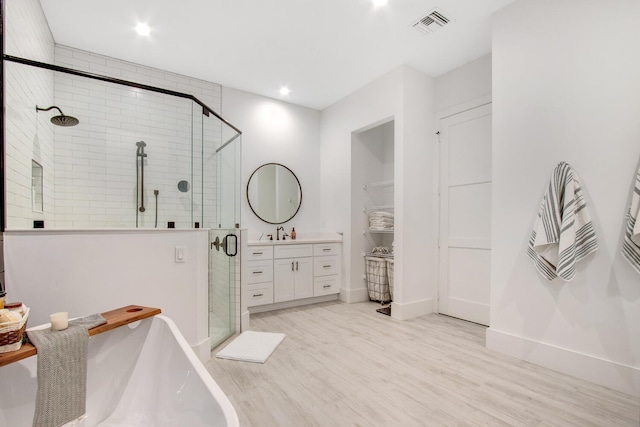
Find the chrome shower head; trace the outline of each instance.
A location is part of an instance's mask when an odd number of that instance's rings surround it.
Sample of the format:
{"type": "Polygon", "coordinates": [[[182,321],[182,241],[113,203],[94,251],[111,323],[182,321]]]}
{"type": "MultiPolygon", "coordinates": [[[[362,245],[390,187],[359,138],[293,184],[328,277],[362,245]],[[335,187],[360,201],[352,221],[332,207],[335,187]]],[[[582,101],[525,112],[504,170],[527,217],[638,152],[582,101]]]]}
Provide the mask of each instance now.
{"type": "Polygon", "coordinates": [[[36,111],[48,111],[55,108],[60,112],[60,115],[52,117],[50,120],[54,125],[59,126],[68,127],[75,126],[79,124],[79,120],[75,117],[64,115],[60,108],[56,106],[52,106],[47,108],[40,108],[36,105],[36,111]]]}

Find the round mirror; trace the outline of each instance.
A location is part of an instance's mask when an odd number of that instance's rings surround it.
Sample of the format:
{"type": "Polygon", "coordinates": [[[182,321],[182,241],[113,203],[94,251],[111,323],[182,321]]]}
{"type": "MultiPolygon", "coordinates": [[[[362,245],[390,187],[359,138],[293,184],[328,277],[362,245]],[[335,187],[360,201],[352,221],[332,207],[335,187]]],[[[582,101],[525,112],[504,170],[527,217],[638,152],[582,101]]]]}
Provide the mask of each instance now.
{"type": "Polygon", "coordinates": [[[250,208],[261,220],[271,224],[281,224],[287,222],[295,216],[301,206],[302,194],[300,183],[297,177],[289,168],[277,163],[268,163],[257,168],[252,174],[247,184],[247,197],[250,208]]]}

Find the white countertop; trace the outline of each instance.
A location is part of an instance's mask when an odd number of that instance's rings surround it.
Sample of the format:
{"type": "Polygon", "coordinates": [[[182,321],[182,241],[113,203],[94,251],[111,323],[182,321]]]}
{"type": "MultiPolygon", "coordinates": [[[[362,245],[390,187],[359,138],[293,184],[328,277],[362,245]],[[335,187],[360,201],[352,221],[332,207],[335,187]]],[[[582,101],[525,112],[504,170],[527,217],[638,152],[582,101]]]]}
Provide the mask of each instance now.
{"type": "Polygon", "coordinates": [[[248,245],[254,246],[277,245],[303,244],[308,243],[308,244],[317,243],[329,243],[342,242],[342,235],[338,233],[297,233],[297,237],[294,241],[289,237],[285,240],[275,240],[275,235],[273,240],[269,240],[265,234],[260,241],[259,239],[250,237],[248,241],[248,245]]]}

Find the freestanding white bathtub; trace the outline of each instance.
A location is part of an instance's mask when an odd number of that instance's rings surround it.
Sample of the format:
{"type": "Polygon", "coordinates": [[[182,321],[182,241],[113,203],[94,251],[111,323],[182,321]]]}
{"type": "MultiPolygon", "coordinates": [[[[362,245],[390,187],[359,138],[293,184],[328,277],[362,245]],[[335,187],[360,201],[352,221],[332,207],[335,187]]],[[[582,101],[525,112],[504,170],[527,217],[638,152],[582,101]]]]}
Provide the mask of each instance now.
{"type": "MultiPolygon", "coordinates": [[[[105,427],[118,426],[190,426],[238,426],[239,422],[235,411],[229,400],[192,351],[171,319],[158,315],[91,337],[89,343],[87,389],[87,413],[84,419],[66,425],[80,427],[101,426],[105,427]]],[[[0,368],[0,427],[19,427],[32,425],[37,387],[36,372],[37,357],[31,357],[0,368]]]]}

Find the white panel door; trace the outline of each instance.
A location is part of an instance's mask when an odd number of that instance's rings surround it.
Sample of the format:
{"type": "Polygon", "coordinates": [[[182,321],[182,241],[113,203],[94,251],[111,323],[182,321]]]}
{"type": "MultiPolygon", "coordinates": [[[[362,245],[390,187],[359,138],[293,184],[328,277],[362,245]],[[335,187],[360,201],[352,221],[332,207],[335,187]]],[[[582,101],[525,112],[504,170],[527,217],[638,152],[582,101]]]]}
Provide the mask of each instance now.
{"type": "Polygon", "coordinates": [[[490,260],[491,242],[491,105],[487,104],[440,120],[440,255],[438,301],[440,313],[482,324],[489,325],[490,260]]]}

